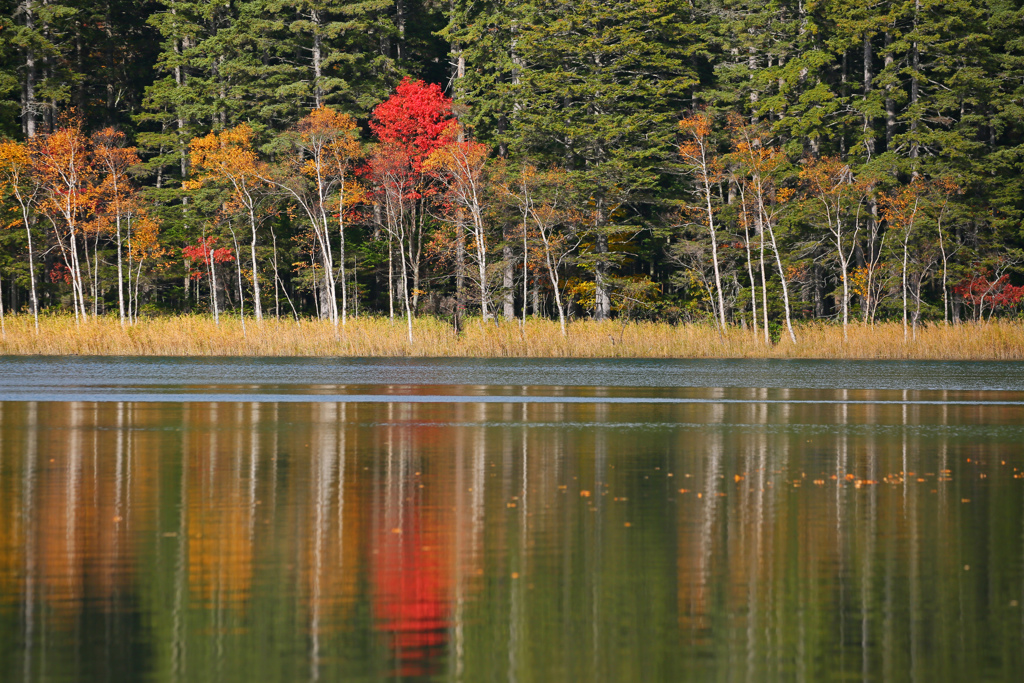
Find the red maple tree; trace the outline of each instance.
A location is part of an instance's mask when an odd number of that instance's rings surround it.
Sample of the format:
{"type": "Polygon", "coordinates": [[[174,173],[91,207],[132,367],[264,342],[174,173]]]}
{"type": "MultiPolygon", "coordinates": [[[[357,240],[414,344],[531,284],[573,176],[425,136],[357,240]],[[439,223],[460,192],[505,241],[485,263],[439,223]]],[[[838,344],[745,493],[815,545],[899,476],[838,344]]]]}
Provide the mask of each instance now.
{"type": "Polygon", "coordinates": [[[428,84],[421,80],[414,81],[407,77],[397,86],[395,94],[374,109],[369,125],[374,134],[382,143],[398,146],[407,155],[414,170],[418,172],[424,160],[436,149],[445,143],[447,130],[456,123],[452,115],[452,100],[445,96],[438,84],[428,84]]]}
{"type": "MultiPolygon", "coordinates": [[[[413,340],[411,319],[419,298],[420,252],[414,246],[422,242],[423,217],[427,211],[426,198],[433,193],[429,176],[423,169],[425,160],[437,149],[448,141],[456,123],[451,113],[451,101],[436,84],[430,84],[405,78],[390,98],[376,107],[370,121],[370,127],[380,142],[369,158],[363,172],[372,186],[374,202],[382,209],[384,227],[388,234],[389,268],[393,257],[397,254],[400,267],[399,291],[405,308],[409,341],[413,340]],[[392,242],[396,243],[397,253],[392,248],[392,242]]],[[[389,277],[389,293],[394,284],[389,277]]]]}
{"type": "Polygon", "coordinates": [[[1000,308],[1011,308],[1018,305],[1024,298],[1024,286],[1015,286],[1009,283],[1010,277],[1007,273],[989,280],[993,273],[989,270],[963,279],[953,289],[967,304],[975,308],[978,319],[982,319],[986,305],[990,311],[990,315],[1000,308]]]}
{"type": "MultiPolygon", "coordinates": [[[[208,237],[204,239],[200,238],[196,244],[185,246],[182,250],[183,257],[189,261],[193,261],[203,266],[207,266],[211,257],[212,257],[215,263],[219,263],[230,262],[234,260],[234,256],[231,250],[226,248],[212,248],[216,237],[208,237]]],[[[202,279],[203,271],[192,271],[189,276],[194,280],[202,279]]]]}

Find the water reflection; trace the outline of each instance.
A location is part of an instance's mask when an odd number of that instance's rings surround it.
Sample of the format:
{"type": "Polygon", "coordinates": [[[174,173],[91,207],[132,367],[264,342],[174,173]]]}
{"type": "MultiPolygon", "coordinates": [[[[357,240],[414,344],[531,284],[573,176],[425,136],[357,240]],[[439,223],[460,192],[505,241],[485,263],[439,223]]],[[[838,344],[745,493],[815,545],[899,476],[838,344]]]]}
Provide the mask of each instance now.
{"type": "MultiPolygon", "coordinates": [[[[828,678],[936,680],[1011,676],[1024,669],[1024,538],[1024,409],[1015,406],[828,404],[265,403],[0,402],[0,669],[8,680],[353,680],[383,678],[465,680],[568,680],[828,678]]],[[[746,390],[756,402],[767,390],[746,390]]]]}

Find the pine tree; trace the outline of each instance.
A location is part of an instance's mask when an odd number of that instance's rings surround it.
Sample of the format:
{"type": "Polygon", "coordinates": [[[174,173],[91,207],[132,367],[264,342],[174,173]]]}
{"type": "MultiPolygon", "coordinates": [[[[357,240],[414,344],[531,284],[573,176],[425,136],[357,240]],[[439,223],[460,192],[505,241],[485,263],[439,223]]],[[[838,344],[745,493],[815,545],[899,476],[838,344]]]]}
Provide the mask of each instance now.
{"type": "Polygon", "coordinates": [[[396,31],[390,11],[394,4],[391,0],[366,0],[362,2],[341,2],[337,0],[287,0],[280,11],[290,13],[285,21],[290,43],[289,60],[293,65],[289,81],[276,89],[275,97],[300,103],[307,110],[330,104],[339,105],[354,113],[365,116],[371,108],[382,100],[395,81],[397,70],[394,59],[382,51],[382,45],[395,37],[396,31]]]}
{"type": "Polygon", "coordinates": [[[695,37],[689,34],[688,5],[673,0],[607,1],[581,4],[556,0],[542,0],[521,8],[521,31],[516,41],[517,59],[523,63],[511,92],[513,101],[511,145],[515,153],[534,155],[562,163],[573,172],[590,215],[592,243],[578,263],[594,273],[596,297],[595,318],[604,319],[611,313],[611,271],[623,258],[610,252],[610,237],[622,233],[626,206],[654,192],[660,168],[672,154],[678,113],[698,83],[698,76],[687,58],[700,47],[695,37]]]}

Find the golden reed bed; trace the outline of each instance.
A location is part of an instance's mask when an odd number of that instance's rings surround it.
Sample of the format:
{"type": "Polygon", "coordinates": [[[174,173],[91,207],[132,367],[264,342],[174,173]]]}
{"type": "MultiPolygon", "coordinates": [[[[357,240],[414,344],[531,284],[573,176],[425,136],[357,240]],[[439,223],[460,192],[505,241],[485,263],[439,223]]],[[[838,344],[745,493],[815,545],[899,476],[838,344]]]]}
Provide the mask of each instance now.
{"type": "Polygon", "coordinates": [[[750,332],[734,328],[723,334],[709,325],[578,321],[569,324],[567,337],[563,339],[556,321],[534,320],[482,324],[479,320],[469,321],[460,335],[447,322],[429,317],[414,320],[414,341],[409,343],[404,321],[381,318],[353,318],[337,332],[328,321],[247,320],[244,331],[238,318],[223,317],[219,326],[208,316],[153,317],[122,328],[116,317],[90,319],[78,325],[71,316],[47,316],[40,318],[40,331],[37,335],[30,315],[7,316],[0,345],[0,355],[245,356],[363,356],[479,357],[798,358],[995,360],[1024,360],[1024,322],[971,323],[956,326],[932,325],[918,328],[916,338],[905,342],[901,324],[851,325],[848,340],[844,341],[842,327],[834,324],[805,324],[797,328],[798,343],[794,345],[786,338],[770,347],[750,332]]]}

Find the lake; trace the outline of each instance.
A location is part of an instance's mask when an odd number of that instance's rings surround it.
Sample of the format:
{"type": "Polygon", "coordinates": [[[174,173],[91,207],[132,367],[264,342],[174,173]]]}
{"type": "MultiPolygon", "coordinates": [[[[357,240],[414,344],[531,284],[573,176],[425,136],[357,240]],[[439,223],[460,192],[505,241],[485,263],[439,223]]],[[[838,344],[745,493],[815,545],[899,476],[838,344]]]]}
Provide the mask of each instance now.
{"type": "Polygon", "coordinates": [[[1024,363],[585,360],[0,358],[0,681],[582,681],[755,680],[1020,681],[1024,669],[1024,363]]]}

